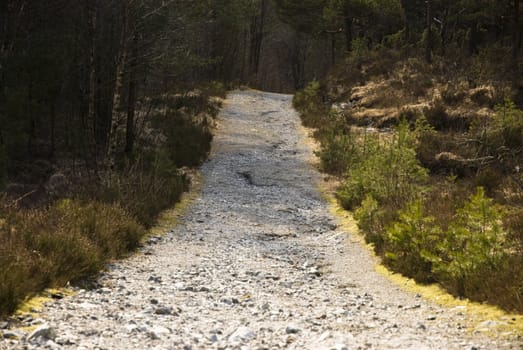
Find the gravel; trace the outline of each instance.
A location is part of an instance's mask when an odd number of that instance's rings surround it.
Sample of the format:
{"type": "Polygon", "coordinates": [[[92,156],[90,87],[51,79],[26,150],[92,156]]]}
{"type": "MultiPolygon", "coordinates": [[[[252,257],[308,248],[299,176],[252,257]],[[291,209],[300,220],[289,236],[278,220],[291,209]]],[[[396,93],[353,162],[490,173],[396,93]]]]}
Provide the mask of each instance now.
{"type": "Polygon", "coordinates": [[[28,332],[23,321],[19,328],[0,330],[0,348],[16,349],[381,349],[523,349],[523,342],[515,338],[490,338],[483,332],[471,332],[468,328],[470,321],[461,309],[442,308],[398,288],[374,270],[375,260],[351,233],[341,232],[316,187],[321,177],[309,163],[312,155],[296,114],[291,108],[291,96],[250,91],[238,91],[230,94],[220,118],[212,154],[201,170],[205,181],[200,195],[182,221],[164,236],[151,238],[142,251],[123,261],[111,264],[100,276],[95,289],[77,289],[76,295],[50,301],[37,316],[42,325],[35,331],[28,332]]]}

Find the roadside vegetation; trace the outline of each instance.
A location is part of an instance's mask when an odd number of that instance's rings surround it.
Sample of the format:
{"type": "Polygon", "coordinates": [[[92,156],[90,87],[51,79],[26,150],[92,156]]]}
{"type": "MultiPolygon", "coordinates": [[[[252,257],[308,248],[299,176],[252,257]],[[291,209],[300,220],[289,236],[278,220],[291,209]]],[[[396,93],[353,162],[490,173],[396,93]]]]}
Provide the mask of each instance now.
{"type": "Polygon", "coordinates": [[[315,128],[322,147],[319,153],[323,170],[340,179],[338,198],[344,207],[354,212],[365,235],[390,267],[423,282],[438,281],[457,295],[494,303],[509,309],[523,310],[523,151],[522,8],[519,0],[408,0],[234,0],[184,1],[180,0],[34,1],[0,1],[0,240],[0,315],[8,314],[27,296],[44,288],[81,280],[97,271],[107,260],[118,257],[137,246],[146,229],[153,225],[159,212],[175,203],[190,184],[183,168],[199,165],[209,152],[213,122],[226,87],[245,85],[283,93],[302,89],[293,100],[306,125],[315,128]]]}
{"type": "Polygon", "coordinates": [[[0,215],[0,316],[8,316],[26,299],[45,288],[83,282],[94,276],[108,261],[124,256],[137,247],[149,228],[154,225],[160,212],[173,206],[190,186],[191,169],[205,160],[210,149],[214,120],[225,94],[226,73],[219,69],[224,59],[221,43],[232,41],[250,17],[236,12],[234,5],[225,9],[219,1],[202,3],[194,2],[146,0],[70,1],[7,1],[0,2],[0,215]],[[211,42],[214,46],[212,50],[204,50],[211,42]],[[229,18],[227,28],[222,24],[229,18]]]}
{"type": "Polygon", "coordinates": [[[362,233],[388,267],[422,283],[439,283],[456,296],[493,304],[523,313],[523,148],[523,90],[521,49],[523,41],[520,0],[478,1],[311,0],[304,4],[296,0],[277,0],[288,23],[304,33],[322,33],[331,39],[331,69],[327,77],[310,83],[295,95],[294,104],[301,114],[304,125],[312,128],[321,146],[317,154],[321,162],[321,168],[339,183],[336,195],[341,205],[352,212],[362,233]]]}
{"type": "MultiPolygon", "coordinates": [[[[443,74],[419,59],[409,58],[393,65],[393,69],[380,72],[372,71],[372,65],[382,65],[381,61],[366,62],[368,74],[360,73],[357,82],[351,81],[353,76],[337,72],[323,82],[312,82],[295,96],[294,105],[300,111],[304,125],[315,128],[314,135],[319,139],[321,147],[317,154],[321,161],[321,169],[340,181],[336,194],[341,205],[352,212],[365,239],[374,246],[376,252],[391,269],[424,283],[439,283],[456,296],[492,303],[508,310],[523,312],[523,174],[520,168],[523,160],[523,113],[510,99],[512,92],[507,85],[494,86],[484,79],[477,82],[478,87],[471,87],[458,72],[443,74]],[[419,84],[423,84],[422,91],[415,92],[419,84]],[[417,95],[414,102],[411,98],[413,91],[417,95]],[[337,96],[334,91],[344,91],[337,96]]],[[[355,56],[350,55],[345,63],[350,66],[355,56]]],[[[449,62],[441,61],[433,65],[444,66],[449,62]]],[[[400,55],[396,50],[387,55],[400,55]]]]}
{"type": "Polygon", "coordinates": [[[11,314],[24,299],[46,288],[64,286],[68,283],[78,283],[96,275],[112,259],[123,257],[140,245],[142,239],[162,211],[173,206],[190,185],[190,179],[183,171],[184,167],[199,165],[206,157],[210,149],[214,119],[220,107],[220,100],[208,93],[224,97],[225,89],[213,83],[213,91],[202,89],[174,95],[163,99],[161,104],[164,108],[154,113],[144,126],[148,132],[136,140],[140,145],[136,150],[134,158],[120,164],[114,170],[101,172],[90,177],[85,172],[75,178],[73,172],[55,175],[55,186],[60,186],[60,192],[54,194],[53,189],[45,193],[45,205],[35,206],[25,198],[4,197],[0,203],[0,315],[11,314]]]}

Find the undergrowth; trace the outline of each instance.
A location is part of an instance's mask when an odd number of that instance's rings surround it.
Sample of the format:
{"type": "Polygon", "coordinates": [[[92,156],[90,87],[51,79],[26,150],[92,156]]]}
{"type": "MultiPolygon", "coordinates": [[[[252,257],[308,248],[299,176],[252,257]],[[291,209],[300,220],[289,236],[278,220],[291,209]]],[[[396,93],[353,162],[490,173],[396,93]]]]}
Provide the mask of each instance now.
{"type": "Polygon", "coordinates": [[[137,246],[145,231],[142,225],[119,206],[96,202],[84,203],[78,200],[63,199],[46,210],[23,212],[10,208],[3,208],[1,212],[3,220],[0,230],[0,257],[2,268],[0,276],[0,310],[4,313],[13,312],[18,304],[28,295],[44,288],[62,286],[69,282],[73,283],[97,273],[108,260],[120,257],[137,246]]]}
{"type": "MultiPolygon", "coordinates": [[[[381,132],[352,126],[350,113],[331,110],[325,106],[348,95],[333,96],[325,86],[333,81],[322,84],[315,82],[295,96],[295,106],[301,114],[305,125],[317,128],[315,135],[320,141],[321,148],[318,154],[323,170],[340,178],[337,197],[343,207],[353,211],[359,227],[367,242],[373,245],[376,252],[391,269],[424,283],[439,283],[456,296],[494,304],[508,310],[523,312],[523,238],[522,234],[523,172],[520,168],[523,155],[523,112],[507,99],[500,101],[493,89],[485,88],[468,90],[461,85],[451,83],[441,96],[446,106],[451,104],[458,107],[465,95],[470,97],[467,101],[493,108],[491,114],[481,114],[463,119],[459,116],[448,116],[446,107],[436,105],[424,116],[422,111],[403,119],[390,131],[381,132]]],[[[429,82],[422,86],[427,97],[432,88],[429,82]]],[[[412,89],[411,83],[398,89],[412,89]]],[[[430,75],[426,68],[419,69],[430,75]]],[[[338,83],[343,79],[336,77],[338,83]]]]}
{"type": "Polygon", "coordinates": [[[219,101],[212,96],[224,97],[224,88],[218,84],[210,84],[198,91],[162,99],[165,110],[154,118],[146,133],[138,141],[139,146],[132,158],[123,159],[113,171],[100,172],[97,177],[84,177],[77,181],[67,197],[56,198],[45,208],[26,210],[19,208],[5,197],[0,202],[0,296],[0,316],[11,314],[24,299],[48,287],[59,287],[91,277],[101,270],[108,261],[124,256],[138,246],[147,229],[154,224],[160,212],[170,207],[179,200],[183,191],[187,190],[189,182],[179,168],[200,164],[207,156],[212,138],[212,120],[219,110],[219,101]]]}

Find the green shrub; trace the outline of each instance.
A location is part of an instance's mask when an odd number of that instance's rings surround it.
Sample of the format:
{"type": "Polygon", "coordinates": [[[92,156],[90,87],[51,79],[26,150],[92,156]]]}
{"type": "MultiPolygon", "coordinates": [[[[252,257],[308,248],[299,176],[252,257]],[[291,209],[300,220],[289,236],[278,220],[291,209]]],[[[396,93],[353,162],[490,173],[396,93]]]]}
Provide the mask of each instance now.
{"type": "Polygon", "coordinates": [[[345,180],[338,190],[337,195],[343,207],[347,209],[352,209],[358,206],[368,194],[379,203],[390,202],[400,209],[406,203],[418,197],[423,190],[423,184],[428,178],[428,171],[421,166],[416,158],[414,134],[409,129],[408,123],[404,119],[397,128],[391,140],[380,141],[379,136],[375,135],[369,135],[365,138],[361,153],[361,160],[350,166],[345,180]]]}
{"type": "MultiPolygon", "coordinates": [[[[48,207],[32,211],[18,210],[0,200],[0,294],[0,316],[12,313],[23,299],[48,287],[64,285],[68,282],[78,282],[97,274],[109,260],[121,257],[138,246],[141,239],[146,232],[144,227],[152,226],[161,211],[172,206],[187,188],[188,182],[178,169],[182,166],[198,165],[204,160],[210,149],[212,120],[219,110],[219,99],[210,99],[210,94],[225,94],[222,85],[213,83],[181,95],[162,96],[159,103],[167,107],[167,113],[157,117],[152,125],[147,125],[146,132],[138,138],[133,156],[119,160],[117,169],[103,173],[95,180],[87,176],[79,180],[71,199],[58,199],[48,207]]],[[[0,169],[2,165],[2,149],[0,149],[0,169]]],[[[0,170],[0,184],[2,179],[0,170]]]]}
{"type": "MultiPolygon", "coordinates": [[[[210,82],[202,83],[199,87],[205,96],[210,97],[214,97],[225,98],[227,94],[227,89],[225,85],[221,82],[217,81],[208,81],[210,82]]],[[[206,105],[210,102],[206,101],[206,105]]]]}
{"type": "Polygon", "coordinates": [[[515,243],[515,248],[520,255],[523,256],[523,207],[512,208],[504,217],[504,225],[508,232],[511,241],[515,243]]]}
{"type": "Polygon", "coordinates": [[[330,174],[341,175],[347,171],[349,165],[358,161],[359,155],[359,150],[356,144],[355,137],[356,137],[350,129],[334,128],[327,132],[322,138],[321,143],[321,148],[317,155],[320,158],[322,170],[330,174]]]}
{"type": "MultiPolygon", "coordinates": [[[[453,293],[476,301],[493,303],[508,310],[523,311],[523,223],[521,207],[523,196],[521,161],[523,142],[523,114],[510,100],[498,106],[493,117],[482,111],[466,115],[460,114],[452,108],[471,103],[489,108],[507,94],[502,82],[492,88],[493,77],[500,77],[498,64],[484,65],[480,59],[468,60],[469,66],[460,68],[445,64],[428,66],[421,58],[410,58],[390,69],[398,60],[399,50],[387,50],[385,46],[398,47],[401,35],[387,37],[380,49],[369,50],[361,41],[354,42],[354,51],[333,70],[325,83],[314,82],[295,96],[294,104],[302,116],[304,124],[318,129],[314,135],[320,141],[321,149],[317,154],[321,161],[322,170],[343,177],[336,194],[343,207],[354,211],[358,226],[367,241],[392,269],[422,282],[438,282],[453,293]],[[345,101],[350,97],[351,87],[373,81],[372,76],[391,78],[389,87],[398,91],[395,95],[405,103],[420,103],[419,97],[438,92],[436,82],[448,81],[441,94],[420,116],[415,110],[403,109],[410,124],[416,120],[415,131],[410,131],[406,121],[402,121],[393,134],[382,132],[375,134],[355,133],[351,126],[357,121],[348,114],[333,115],[325,104],[328,100],[345,101]],[[502,209],[488,195],[506,206],[502,209]],[[381,57],[382,52],[390,55],[381,57]]],[[[387,101],[384,106],[398,105],[387,101]]]]}
{"type": "Polygon", "coordinates": [[[38,273],[38,268],[40,265],[41,259],[21,244],[19,240],[11,236],[17,234],[14,232],[8,232],[9,228],[4,224],[2,227],[0,235],[0,266],[3,266],[0,270],[0,315],[10,314],[15,311],[18,304],[29,294],[41,288],[43,283],[38,273]]]}
{"type": "Polygon", "coordinates": [[[137,163],[130,167],[118,173],[113,174],[107,178],[104,185],[100,190],[98,198],[104,202],[114,203],[123,208],[140,223],[146,227],[151,227],[154,223],[159,213],[177,202],[188,185],[187,180],[181,175],[168,156],[166,152],[158,151],[150,161],[144,161],[145,164],[137,163]],[[152,164],[147,165],[151,160],[152,164]]]}
{"type": "Polygon", "coordinates": [[[489,143],[493,148],[503,146],[512,149],[517,149],[523,146],[523,111],[517,109],[514,103],[508,99],[506,99],[503,105],[498,105],[496,108],[496,113],[490,127],[487,131],[489,143]]]}
{"type": "Polygon", "coordinates": [[[296,93],[293,99],[293,106],[300,112],[302,121],[305,126],[315,128],[323,128],[325,125],[325,121],[329,114],[330,107],[326,105],[323,100],[323,89],[318,81],[312,81],[302,90],[296,93]]]}
{"type": "Polygon", "coordinates": [[[387,48],[390,49],[398,49],[402,48],[405,44],[405,30],[401,30],[393,34],[386,35],[382,40],[382,46],[387,48]]]}
{"type": "Polygon", "coordinates": [[[312,80],[303,90],[296,92],[296,93],[293,99],[293,106],[299,110],[303,110],[309,108],[315,108],[315,106],[321,103],[320,94],[320,87],[321,89],[320,83],[316,80],[312,80]]]}
{"type": "Polygon", "coordinates": [[[351,50],[348,57],[346,59],[346,64],[353,65],[351,66],[361,67],[363,63],[364,63],[368,60],[370,52],[368,43],[365,38],[356,38],[352,40],[351,46],[351,50]]]}
{"type": "Polygon", "coordinates": [[[68,282],[76,282],[91,276],[100,271],[108,260],[120,257],[137,246],[146,231],[119,206],[94,202],[85,203],[77,200],[62,200],[45,210],[27,212],[6,208],[2,209],[2,223],[0,227],[0,261],[2,268],[0,272],[0,315],[11,313],[26,297],[47,287],[63,286],[68,282]]]}
{"type": "Polygon", "coordinates": [[[386,237],[386,225],[393,219],[390,217],[395,215],[395,211],[390,209],[383,205],[380,206],[376,200],[369,195],[368,194],[354,213],[354,218],[357,220],[357,224],[359,228],[364,235],[366,242],[373,244],[376,252],[380,254],[382,253],[383,248],[386,237]]]}
{"type": "Polygon", "coordinates": [[[353,209],[360,205],[365,196],[369,196],[380,203],[386,196],[384,188],[386,180],[384,177],[384,171],[382,168],[382,162],[384,161],[386,152],[384,146],[380,146],[378,135],[370,135],[365,138],[363,147],[361,151],[361,161],[351,164],[347,171],[346,178],[338,190],[337,195],[341,205],[346,209],[353,209]]]}
{"type": "MultiPolygon", "coordinates": [[[[198,166],[205,160],[210,150],[212,138],[211,123],[207,115],[196,116],[191,113],[187,113],[176,109],[169,108],[166,114],[157,114],[153,121],[154,127],[162,133],[165,139],[161,146],[160,152],[167,152],[168,156],[177,167],[192,166],[198,166]]],[[[149,152],[150,154],[146,157],[153,158],[157,156],[155,152],[149,152]]]]}
{"type": "Polygon", "coordinates": [[[441,230],[435,223],[435,218],[431,216],[426,216],[424,210],[422,200],[417,200],[408,204],[405,209],[400,211],[398,220],[392,223],[387,229],[387,250],[385,255],[388,263],[396,270],[413,277],[418,281],[427,282],[432,281],[432,262],[436,257],[435,247],[441,237],[441,230]]]}
{"type": "Polygon", "coordinates": [[[456,218],[450,225],[438,247],[439,257],[433,260],[434,272],[440,281],[460,296],[472,294],[475,288],[483,288],[481,284],[485,277],[496,273],[501,267],[507,256],[506,245],[506,235],[501,226],[502,212],[498,206],[494,205],[492,199],[486,197],[483,188],[478,187],[476,193],[470,197],[462,209],[458,210],[456,218]]]}
{"type": "Polygon", "coordinates": [[[137,247],[141,239],[146,231],[119,206],[96,202],[82,203],[78,201],[63,200],[51,208],[51,215],[56,215],[62,219],[66,225],[63,230],[79,233],[82,237],[86,237],[92,245],[94,244],[101,258],[106,259],[118,258],[137,247]]]}

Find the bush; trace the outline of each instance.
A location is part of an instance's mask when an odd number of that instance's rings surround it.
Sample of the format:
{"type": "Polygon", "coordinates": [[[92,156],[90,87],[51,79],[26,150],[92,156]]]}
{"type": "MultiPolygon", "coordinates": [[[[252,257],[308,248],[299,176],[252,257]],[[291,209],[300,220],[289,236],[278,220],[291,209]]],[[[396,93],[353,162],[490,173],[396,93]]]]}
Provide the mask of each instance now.
{"type": "Polygon", "coordinates": [[[498,171],[504,173],[511,173],[521,165],[522,158],[520,150],[523,146],[523,111],[517,109],[513,102],[506,100],[504,104],[496,107],[496,114],[492,117],[478,118],[472,125],[469,133],[471,136],[470,150],[477,158],[489,160],[480,165],[484,167],[487,164],[494,163],[498,171]]]}
{"type": "Polygon", "coordinates": [[[405,30],[401,30],[397,32],[396,33],[387,35],[383,38],[382,42],[382,46],[383,46],[389,49],[398,49],[402,48],[405,44],[405,30]]]}
{"type": "Polygon", "coordinates": [[[3,221],[0,230],[0,262],[2,266],[0,273],[0,315],[11,313],[27,296],[37,292],[44,288],[62,286],[69,282],[76,282],[93,275],[100,271],[108,260],[120,257],[137,246],[145,231],[137,222],[117,206],[95,202],[85,203],[75,200],[62,200],[46,210],[27,212],[17,211],[7,207],[2,210],[3,221]]]}
{"type": "Polygon", "coordinates": [[[498,105],[496,108],[496,114],[487,132],[487,137],[492,148],[493,147],[505,147],[511,149],[517,149],[523,146],[523,111],[517,109],[514,103],[508,99],[506,99],[503,105],[498,105]]]}
{"type": "Polygon", "coordinates": [[[462,209],[458,210],[456,218],[450,225],[443,239],[438,245],[439,257],[433,259],[434,271],[439,280],[459,296],[474,295],[476,289],[484,288],[482,282],[486,277],[496,273],[502,266],[507,257],[506,244],[506,235],[501,226],[502,213],[499,207],[493,204],[492,199],[486,197],[483,188],[478,187],[476,193],[470,197],[462,209]]]}
{"type": "Polygon", "coordinates": [[[427,282],[433,281],[432,272],[432,263],[436,253],[434,248],[441,238],[441,230],[435,223],[435,217],[425,215],[422,200],[418,200],[409,203],[405,209],[400,211],[398,220],[391,224],[387,229],[386,261],[396,270],[413,277],[418,281],[427,282]]]}
{"type": "Polygon", "coordinates": [[[507,214],[504,218],[504,225],[509,234],[510,240],[515,243],[515,247],[518,253],[523,256],[523,206],[518,208],[512,208],[507,214]]]}
{"type": "Polygon", "coordinates": [[[18,239],[14,238],[15,232],[8,232],[9,228],[3,223],[0,236],[0,263],[2,267],[0,270],[0,315],[9,314],[13,312],[21,301],[28,295],[42,288],[43,284],[41,278],[38,273],[38,268],[40,265],[40,258],[27,249],[18,239]]]}
{"type": "Polygon", "coordinates": [[[321,139],[321,148],[317,155],[320,159],[321,163],[321,169],[328,173],[340,176],[344,174],[347,171],[349,164],[356,163],[360,155],[359,152],[360,151],[356,144],[356,135],[348,128],[341,126],[339,127],[334,127],[325,132],[321,139]]]}
{"type": "Polygon", "coordinates": [[[324,123],[326,118],[328,117],[330,108],[326,106],[323,100],[323,89],[318,81],[312,81],[302,90],[296,93],[293,99],[293,105],[301,114],[302,122],[306,127],[321,128],[325,126],[324,123]]]}
{"type": "Polygon", "coordinates": [[[399,59],[402,54],[399,50],[387,50],[386,47],[398,47],[402,38],[401,33],[384,39],[381,49],[370,49],[364,41],[354,41],[354,51],[333,69],[325,83],[314,82],[295,96],[294,104],[301,114],[305,125],[318,128],[314,135],[321,142],[321,149],[317,154],[321,160],[322,170],[343,177],[336,194],[343,208],[354,210],[354,216],[366,240],[392,269],[422,282],[439,282],[454,294],[482,302],[490,302],[509,310],[523,311],[523,239],[522,233],[523,173],[521,169],[523,142],[523,114],[510,100],[495,108],[495,116],[486,110],[500,101],[500,97],[509,95],[503,74],[514,71],[500,68],[504,50],[493,50],[489,55],[497,58],[485,60],[487,51],[471,58],[453,57],[452,61],[428,66],[421,58],[399,59]],[[411,132],[403,120],[392,135],[387,132],[372,134],[355,132],[351,125],[357,122],[349,113],[333,116],[325,102],[351,99],[351,87],[379,81],[381,88],[395,92],[386,96],[385,103],[371,104],[379,107],[400,106],[399,102],[412,103],[412,107],[400,109],[411,125],[416,122],[415,131],[411,132]],[[420,116],[414,108],[425,101],[433,101],[420,116]],[[476,110],[466,115],[459,111],[468,106],[476,110]],[[487,196],[491,196],[504,205],[503,209],[487,196]],[[373,76],[385,77],[384,84],[373,76]],[[441,82],[448,82],[440,90],[441,82]]]}
{"type": "Polygon", "coordinates": [[[225,85],[221,82],[217,81],[211,81],[204,83],[199,86],[202,92],[208,99],[205,103],[205,104],[209,104],[209,101],[208,101],[210,97],[214,97],[225,98],[227,94],[227,89],[225,85]]]}
{"type": "Polygon", "coordinates": [[[77,233],[89,240],[97,249],[98,253],[103,260],[121,257],[124,254],[136,248],[145,232],[142,226],[132,219],[129,214],[125,211],[120,206],[94,202],[82,203],[78,201],[68,200],[63,200],[50,209],[49,216],[55,216],[62,221],[64,226],[60,229],[71,232],[77,233]]]}
{"type": "Polygon", "coordinates": [[[382,253],[386,236],[386,226],[395,218],[396,211],[385,205],[379,205],[377,201],[368,194],[354,213],[354,216],[357,221],[357,224],[359,228],[364,235],[366,242],[373,244],[376,252],[380,254],[382,253]]]}
{"type": "Polygon", "coordinates": [[[406,203],[418,197],[423,190],[423,184],[428,178],[428,172],[419,164],[414,147],[414,136],[404,119],[397,128],[391,140],[386,140],[381,143],[379,137],[374,135],[369,135],[364,142],[361,152],[361,160],[349,167],[346,178],[336,195],[345,209],[352,209],[358,206],[368,194],[380,204],[387,202],[394,204],[397,208],[401,208],[406,203]]]}
{"type": "MultiPolygon", "coordinates": [[[[27,297],[48,287],[64,285],[68,282],[79,282],[98,273],[109,260],[121,257],[136,248],[145,233],[145,228],[153,225],[160,212],[176,203],[188,186],[188,181],[177,168],[184,166],[199,165],[210,150],[212,119],[219,109],[219,101],[210,99],[209,93],[224,93],[221,84],[210,84],[199,90],[194,90],[185,94],[161,98],[161,104],[167,105],[167,113],[156,118],[154,125],[147,125],[145,132],[137,141],[134,156],[119,160],[117,169],[98,173],[96,178],[84,174],[70,199],[59,199],[44,209],[25,211],[2,205],[0,200],[0,303],[0,315],[10,314],[27,297]]],[[[0,166],[2,156],[0,148],[0,166]]]]}
{"type": "Polygon", "coordinates": [[[184,178],[170,158],[168,151],[161,149],[155,153],[143,154],[143,158],[119,172],[108,175],[99,189],[96,196],[101,202],[113,203],[123,208],[141,224],[150,228],[154,223],[159,213],[168,208],[179,200],[182,194],[188,187],[188,181],[184,178]]]}

